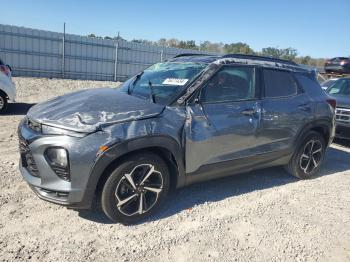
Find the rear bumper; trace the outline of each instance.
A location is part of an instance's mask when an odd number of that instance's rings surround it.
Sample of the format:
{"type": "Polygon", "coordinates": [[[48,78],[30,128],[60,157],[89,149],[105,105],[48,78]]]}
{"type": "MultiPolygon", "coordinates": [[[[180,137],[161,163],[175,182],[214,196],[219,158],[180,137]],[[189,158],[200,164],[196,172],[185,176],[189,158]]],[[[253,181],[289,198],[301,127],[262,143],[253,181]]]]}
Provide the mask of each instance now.
{"type": "Polygon", "coordinates": [[[338,138],[346,139],[350,139],[350,125],[346,125],[337,123],[336,128],[336,133],[335,137],[338,138]]]}

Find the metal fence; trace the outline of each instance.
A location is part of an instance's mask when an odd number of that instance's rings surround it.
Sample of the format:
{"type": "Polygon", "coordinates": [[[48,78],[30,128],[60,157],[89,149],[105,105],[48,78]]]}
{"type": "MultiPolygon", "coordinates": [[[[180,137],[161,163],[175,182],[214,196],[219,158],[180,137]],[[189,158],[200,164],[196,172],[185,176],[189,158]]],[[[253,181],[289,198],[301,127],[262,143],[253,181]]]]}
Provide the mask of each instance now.
{"type": "Polygon", "coordinates": [[[0,58],[12,67],[14,76],[24,76],[79,79],[121,81],[135,74],[151,64],[170,58],[180,53],[196,53],[200,51],[165,47],[141,44],[122,40],[112,40],[92,38],[81,36],[6,25],[0,25],[0,58]]]}

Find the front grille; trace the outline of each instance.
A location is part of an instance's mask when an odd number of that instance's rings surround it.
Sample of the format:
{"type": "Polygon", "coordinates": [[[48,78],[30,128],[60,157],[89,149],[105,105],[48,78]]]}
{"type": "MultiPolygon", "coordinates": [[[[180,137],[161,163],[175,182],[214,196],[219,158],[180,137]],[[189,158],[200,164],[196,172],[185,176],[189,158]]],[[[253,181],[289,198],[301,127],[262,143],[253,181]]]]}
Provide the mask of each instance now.
{"type": "Polygon", "coordinates": [[[340,107],[336,108],[336,119],[338,122],[342,122],[345,123],[350,124],[350,109],[344,108],[338,108],[340,107]]]}
{"type": "Polygon", "coordinates": [[[19,137],[19,149],[21,157],[22,165],[25,169],[26,168],[31,175],[36,177],[40,177],[37,166],[31,153],[27,142],[21,137],[19,137]]]}

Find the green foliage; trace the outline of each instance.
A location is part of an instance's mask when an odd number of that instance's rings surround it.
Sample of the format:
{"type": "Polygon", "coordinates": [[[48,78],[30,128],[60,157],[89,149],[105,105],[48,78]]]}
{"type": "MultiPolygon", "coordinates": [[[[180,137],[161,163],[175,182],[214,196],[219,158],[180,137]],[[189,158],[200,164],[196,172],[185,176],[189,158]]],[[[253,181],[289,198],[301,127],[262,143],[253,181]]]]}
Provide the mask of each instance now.
{"type": "Polygon", "coordinates": [[[245,54],[255,54],[254,50],[247,44],[245,43],[240,42],[236,43],[226,44],[224,46],[224,52],[227,53],[245,54]]]}
{"type": "Polygon", "coordinates": [[[139,43],[144,44],[153,45],[154,43],[154,42],[144,39],[133,39],[131,42],[139,43]]]}
{"type": "Polygon", "coordinates": [[[289,47],[290,48],[281,49],[273,47],[266,47],[268,48],[263,48],[261,54],[265,56],[270,56],[276,58],[291,60],[294,60],[297,56],[297,50],[293,48],[289,47]]]}
{"type": "MultiPolygon", "coordinates": [[[[278,58],[282,59],[291,60],[299,64],[301,64],[319,67],[323,67],[326,59],[322,58],[313,58],[309,56],[297,56],[298,54],[297,50],[291,47],[286,48],[270,47],[262,48],[261,52],[254,51],[248,44],[241,42],[232,43],[226,44],[220,42],[218,43],[207,41],[203,41],[198,44],[193,40],[180,40],[173,38],[168,39],[162,38],[157,41],[152,41],[144,39],[133,39],[132,42],[145,44],[162,46],[186,49],[194,50],[198,50],[204,52],[218,53],[225,54],[231,53],[232,54],[245,54],[260,55],[278,58]]],[[[112,38],[108,36],[103,37],[106,39],[124,40],[118,33],[118,36],[112,38]]],[[[94,38],[102,38],[95,35],[95,34],[91,34],[87,37],[94,38]]]]}

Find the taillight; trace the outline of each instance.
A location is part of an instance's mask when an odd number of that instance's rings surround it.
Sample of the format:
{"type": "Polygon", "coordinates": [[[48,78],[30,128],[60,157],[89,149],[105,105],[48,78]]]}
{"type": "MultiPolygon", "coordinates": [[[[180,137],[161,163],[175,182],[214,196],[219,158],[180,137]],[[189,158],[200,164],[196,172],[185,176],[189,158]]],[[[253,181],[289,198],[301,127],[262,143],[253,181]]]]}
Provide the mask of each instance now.
{"type": "Polygon", "coordinates": [[[334,109],[336,109],[336,103],[337,105],[336,100],[332,99],[331,99],[327,99],[327,103],[334,109]]]}
{"type": "Polygon", "coordinates": [[[5,65],[0,65],[0,72],[2,72],[3,73],[9,77],[10,75],[10,69],[5,65]]]}

